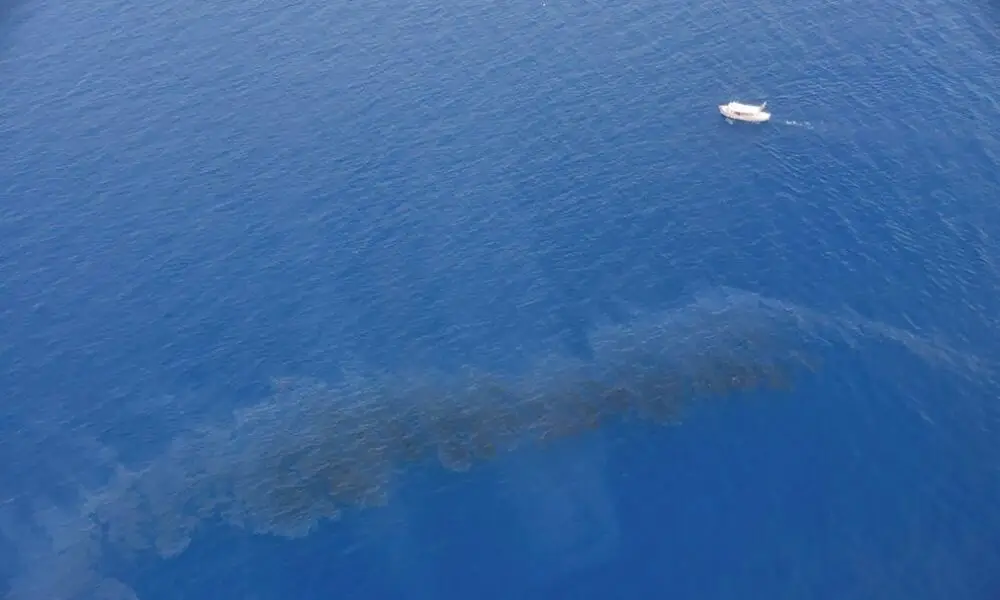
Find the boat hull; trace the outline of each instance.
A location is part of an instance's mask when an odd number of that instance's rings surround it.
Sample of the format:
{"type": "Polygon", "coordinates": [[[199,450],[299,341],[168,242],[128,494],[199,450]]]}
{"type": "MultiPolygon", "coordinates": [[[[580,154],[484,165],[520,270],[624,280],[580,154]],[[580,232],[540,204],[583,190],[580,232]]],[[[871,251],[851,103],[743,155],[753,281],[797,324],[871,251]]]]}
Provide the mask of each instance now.
{"type": "Polygon", "coordinates": [[[719,105],[719,112],[728,119],[733,120],[755,123],[762,123],[768,121],[771,117],[770,113],[762,111],[749,113],[745,112],[739,112],[733,109],[728,105],[719,105]]]}

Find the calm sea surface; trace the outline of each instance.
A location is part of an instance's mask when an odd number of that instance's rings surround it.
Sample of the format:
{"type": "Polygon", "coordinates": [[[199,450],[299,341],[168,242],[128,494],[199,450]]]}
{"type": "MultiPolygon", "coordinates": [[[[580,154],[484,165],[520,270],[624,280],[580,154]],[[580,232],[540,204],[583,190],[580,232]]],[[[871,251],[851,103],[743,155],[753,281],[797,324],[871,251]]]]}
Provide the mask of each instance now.
{"type": "Polygon", "coordinates": [[[994,1],[562,0],[265,3],[253,0],[151,2],[0,0],[0,596],[9,600],[640,599],[992,600],[1000,596],[1000,8],[994,1]],[[732,100],[767,101],[774,118],[765,125],[727,124],[715,105],[732,100]]]}

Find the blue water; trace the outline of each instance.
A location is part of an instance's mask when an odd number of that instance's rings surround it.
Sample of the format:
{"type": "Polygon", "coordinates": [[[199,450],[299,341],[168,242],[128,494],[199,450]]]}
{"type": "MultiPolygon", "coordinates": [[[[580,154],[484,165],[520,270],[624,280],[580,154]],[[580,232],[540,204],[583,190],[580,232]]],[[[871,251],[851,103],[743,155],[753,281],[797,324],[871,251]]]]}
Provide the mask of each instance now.
{"type": "Polygon", "coordinates": [[[690,2],[522,0],[512,2],[259,3],[0,0],[0,585],[8,600],[598,598],[994,599],[1000,596],[1000,294],[1000,10],[991,0],[690,2]],[[766,125],[727,124],[715,106],[730,99],[767,102],[774,116],[766,125]]]}

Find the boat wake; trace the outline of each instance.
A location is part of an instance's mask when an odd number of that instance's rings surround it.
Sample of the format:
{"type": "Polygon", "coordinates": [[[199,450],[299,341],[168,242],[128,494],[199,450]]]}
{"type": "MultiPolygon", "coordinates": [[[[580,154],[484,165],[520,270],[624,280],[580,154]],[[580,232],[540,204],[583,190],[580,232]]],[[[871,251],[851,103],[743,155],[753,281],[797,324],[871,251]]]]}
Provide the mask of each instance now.
{"type": "MultiPolygon", "coordinates": [[[[723,288],[696,295],[679,308],[592,330],[588,358],[543,355],[522,373],[492,373],[474,369],[450,374],[427,372],[345,377],[337,382],[297,379],[275,380],[273,394],[224,422],[194,422],[159,455],[140,467],[110,463],[109,481],[83,493],[74,504],[33,497],[22,507],[0,505],[0,541],[16,548],[18,571],[9,585],[8,600],[134,599],[138,596],[125,584],[100,572],[108,558],[131,555],[146,561],[183,553],[204,523],[223,523],[252,532],[293,538],[307,535],[322,522],[339,518],[345,512],[387,506],[400,484],[398,477],[410,465],[435,465],[448,471],[464,471],[524,448],[539,448],[567,438],[583,438],[599,427],[637,422],[677,425],[692,404],[752,390],[788,391],[804,378],[813,377],[831,346],[866,355],[889,343],[929,371],[934,368],[976,381],[991,377],[992,367],[936,341],[854,315],[831,315],[743,291],[723,288]]],[[[585,479],[558,474],[575,462],[564,458],[515,468],[506,478],[515,491],[511,500],[540,556],[565,553],[564,565],[599,559],[615,547],[618,516],[610,499],[576,488],[601,489],[601,461],[595,458],[585,479]],[[593,540],[586,556],[570,555],[584,538],[593,540]],[[555,515],[584,515],[576,522],[561,526],[555,515]]]]}
{"type": "Polygon", "coordinates": [[[784,120],[780,122],[787,126],[798,127],[812,130],[814,127],[810,122],[806,121],[784,120]]]}

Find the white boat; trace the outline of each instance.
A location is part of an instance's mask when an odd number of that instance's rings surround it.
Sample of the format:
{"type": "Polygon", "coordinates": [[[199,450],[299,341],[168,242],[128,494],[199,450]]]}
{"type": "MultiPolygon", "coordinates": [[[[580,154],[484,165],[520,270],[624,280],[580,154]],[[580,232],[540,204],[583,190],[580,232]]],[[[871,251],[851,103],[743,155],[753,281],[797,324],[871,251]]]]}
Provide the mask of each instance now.
{"type": "Polygon", "coordinates": [[[760,105],[751,105],[739,103],[734,101],[719,106],[720,113],[728,119],[757,123],[765,122],[769,120],[772,115],[766,111],[766,101],[760,105]]]}

